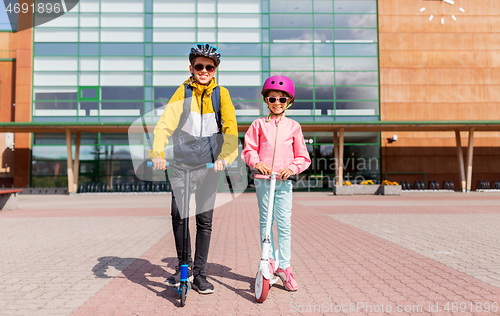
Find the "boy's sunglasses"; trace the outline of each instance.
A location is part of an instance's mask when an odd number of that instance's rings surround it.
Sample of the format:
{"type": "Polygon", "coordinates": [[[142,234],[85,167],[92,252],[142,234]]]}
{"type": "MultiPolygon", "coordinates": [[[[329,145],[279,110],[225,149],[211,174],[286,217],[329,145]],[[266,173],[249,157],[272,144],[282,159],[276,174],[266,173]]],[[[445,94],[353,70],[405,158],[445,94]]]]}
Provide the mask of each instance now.
{"type": "Polygon", "coordinates": [[[215,71],[215,67],[211,65],[206,65],[206,66],[202,64],[195,64],[194,67],[195,71],[199,72],[205,69],[206,69],[207,72],[211,73],[215,71]]]}
{"type": "Polygon", "coordinates": [[[271,104],[277,103],[276,102],[278,99],[280,104],[286,104],[290,98],[288,97],[278,97],[280,98],[274,97],[267,97],[268,102],[271,104]]]}

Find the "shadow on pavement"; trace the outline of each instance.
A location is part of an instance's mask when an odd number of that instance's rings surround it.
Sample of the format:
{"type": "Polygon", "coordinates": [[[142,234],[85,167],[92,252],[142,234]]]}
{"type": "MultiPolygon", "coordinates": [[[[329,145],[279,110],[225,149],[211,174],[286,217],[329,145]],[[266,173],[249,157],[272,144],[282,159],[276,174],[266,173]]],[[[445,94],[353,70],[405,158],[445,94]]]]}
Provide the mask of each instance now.
{"type": "MultiPolygon", "coordinates": [[[[97,278],[114,278],[119,277],[110,275],[106,272],[110,267],[114,267],[117,270],[121,271],[126,278],[132,282],[140,285],[159,296],[168,300],[174,305],[178,306],[178,294],[172,289],[166,286],[163,282],[171,274],[164,270],[161,266],[152,264],[149,260],[133,258],[123,258],[111,256],[98,258],[99,263],[95,265],[92,271],[97,278]],[[161,278],[161,281],[154,281],[149,278],[161,278]]],[[[175,266],[174,259],[177,261],[176,258],[169,258],[162,261],[167,262],[168,266],[175,266]]]]}

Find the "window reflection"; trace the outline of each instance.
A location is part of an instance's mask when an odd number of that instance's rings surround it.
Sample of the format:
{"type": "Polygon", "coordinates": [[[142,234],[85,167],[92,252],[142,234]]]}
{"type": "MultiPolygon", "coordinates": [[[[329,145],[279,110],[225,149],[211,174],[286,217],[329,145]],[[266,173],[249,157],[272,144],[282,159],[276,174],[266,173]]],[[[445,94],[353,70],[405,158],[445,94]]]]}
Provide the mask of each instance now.
{"type": "Polygon", "coordinates": [[[357,99],[358,100],[378,100],[378,87],[336,87],[336,99],[341,100],[357,99]]]}
{"type": "Polygon", "coordinates": [[[378,72],[336,72],[335,79],[336,85],[378,85],[378,72]]]}
{"type": "Polygon", "coordinates": [[[312,14],[295,14],[291,15],[285,14],[270,14],[270,27],[285,28],[287,27],[292,28],[309,28],[313,26],[312,19],[312,14]]]}
{"type": "Polygon", "coordinates": [[[272,12],[293,13],[297,13],[312,12],[312,1],[291,0],[287,1],[277,0],[270,0],[270,11],[272,12]]]}
{"type": "Polygon", "coordinates": [[[376,15],[366,14],[360,15],[342,14],[334,15],[335,27],[377,27],[377,19],[376,15]]]}

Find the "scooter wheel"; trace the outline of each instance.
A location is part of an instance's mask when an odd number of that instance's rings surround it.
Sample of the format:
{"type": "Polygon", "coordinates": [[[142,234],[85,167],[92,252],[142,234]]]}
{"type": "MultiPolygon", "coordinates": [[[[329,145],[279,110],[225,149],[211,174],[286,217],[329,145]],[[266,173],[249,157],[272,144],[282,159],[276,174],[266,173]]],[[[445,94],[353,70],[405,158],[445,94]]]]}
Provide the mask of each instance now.
{"type": "Polygon", "coordinates": [[[255,296],[257,301],[261,303],[265,301],[267,298],[269,292],[270,286],[269,284],[270,280],[263,277],[263,276],[259,271],[256,276],[255,283],[255,296]]]}
{"type": "Polygon", "coordinates": [[[183,307],[185,306],[187,291],[187,287],[185,286],[183,286],[181,290],[180,301],[180,306],[183,307]]]}

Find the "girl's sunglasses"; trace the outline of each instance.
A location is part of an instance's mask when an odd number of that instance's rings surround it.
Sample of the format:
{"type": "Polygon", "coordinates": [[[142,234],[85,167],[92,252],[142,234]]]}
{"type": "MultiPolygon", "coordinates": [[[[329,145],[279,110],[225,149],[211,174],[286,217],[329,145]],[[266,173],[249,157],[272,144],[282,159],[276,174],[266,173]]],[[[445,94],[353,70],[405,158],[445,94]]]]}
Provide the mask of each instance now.
{"type": "Polygon", "coordinates": [[[271,104],[277,103],[276,102],[278,99],[280,104],[286,104],[290,98],[288,97],[278,97],[280,98],[274,97],[267,97],[268,102],[271,104]]]}
{"type": "Polygon", "coordinates": [[[207,72],[211,73],[215,71],[215,67],[211,65],[206,65],[206,66],[202,64],[195,64],[194,67],[195,71],[199,72],[205,69],[206,69],[207,72]]]}

